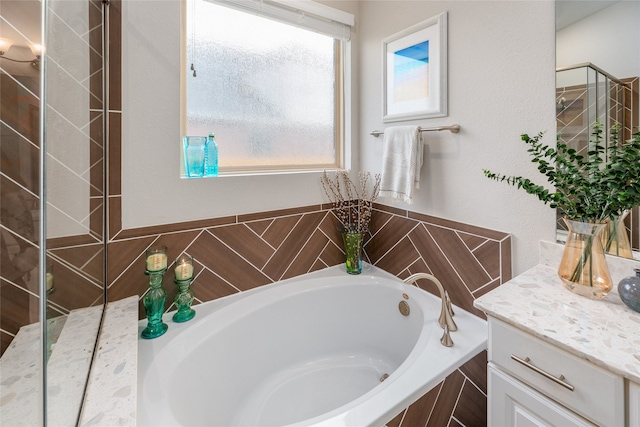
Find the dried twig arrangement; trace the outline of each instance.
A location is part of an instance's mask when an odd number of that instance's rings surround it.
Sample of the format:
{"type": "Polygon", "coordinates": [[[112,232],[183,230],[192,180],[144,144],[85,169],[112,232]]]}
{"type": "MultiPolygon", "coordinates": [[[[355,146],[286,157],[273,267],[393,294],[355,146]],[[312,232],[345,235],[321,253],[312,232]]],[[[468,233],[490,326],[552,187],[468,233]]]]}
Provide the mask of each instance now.
{"type": "Polygon", "coordinates": [[[323,189],[326,195],[334,205],[335,213],[343,228],[342,232],[358,233],[367,231],[371,215],[373,202],[378,198],[381,177],[379,173],[374,176],[371,193],[370,194],[367,187],[370,185],[371,175],[369,172],[359,172],[359,188],[353,182],[346,171],[337,171],[334,177],[330,177],[326,170],[321,179],[323,189]]]}

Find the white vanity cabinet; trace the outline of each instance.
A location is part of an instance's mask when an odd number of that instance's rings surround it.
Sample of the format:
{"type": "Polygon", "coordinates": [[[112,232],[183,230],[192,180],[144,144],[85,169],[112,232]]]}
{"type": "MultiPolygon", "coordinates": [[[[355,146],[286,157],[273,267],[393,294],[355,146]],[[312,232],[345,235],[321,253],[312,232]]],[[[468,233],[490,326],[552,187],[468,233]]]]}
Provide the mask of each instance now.
{"type": "Polygon", "coordinates": [[[640,426],[637,413],[640,389],[638,385],[628,382],[628,391],[625,392],[625,379],[589,362],[495,318],[489,317],[488,425],[505,427],[559,426],[626,426],[635,427],[640,426]],[[625,394],[628,395],[629,408],[625,409],[625,394]],[[634,410],[632,402],[634,394],[636,402],[634,410]]]}
{"type": "Polygon", "coordinates": [[[628,403],[629,425],[631,427],[640,427],[640,385],[629,381],[628,388],[628,403]]]}
{"type": "MultiPolygon", "coordinates": [[[[611,293],[602,300],[595,300],[572,293],[565,288],[557,273],[557,262],[562,252],[562,245],[541,242],[541,263],[476,299],[473,305],[487,314],[489,328],[488,351],[488,423],[489,427],[577,426],[640,427],[640,315],[624,305],[617,294],[611,293]]],[[[615,283],[640,266],[638,261],[612,257],[607,259],[615,283]]]]}

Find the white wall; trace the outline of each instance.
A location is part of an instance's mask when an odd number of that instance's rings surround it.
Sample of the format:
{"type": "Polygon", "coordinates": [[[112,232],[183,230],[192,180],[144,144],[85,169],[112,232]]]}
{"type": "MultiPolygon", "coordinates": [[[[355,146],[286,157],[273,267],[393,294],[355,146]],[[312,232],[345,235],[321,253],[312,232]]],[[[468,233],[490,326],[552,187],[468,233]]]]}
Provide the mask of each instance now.
{"type": "MultiPolygon", "coordinates": [[[[177,0],[123,1],[123,18],[122,139],[122,223],[124,229],[271,210],[322,203],[320,173],[303,173],[251,176],[230,176],[200,179],[180,179],[180,24],[181,2],[177,0]]],[[[354,14],[359,3],[346,1],[329,1],[332,6],[354,14]]],[[[352,43],[357,46],[357,34],[353,34],[352,43]]],[[[352,99],[357,96],[357,87],[353,87],[352,99]]],[[[355,104],[351,115],[356,116],[355,104]]],[[[357,65],[357,52],[353,60],[357,65]]],[[[357,75],[357,68],[350,70],[357,75]]],[[[353,158],[350,151],[346,157],[353,158]]],[[[353,164],[357,169],[357,158],[353,164]]]]}
{"type": "MultiPolygon", "coordinates": [[[[340,2],[327,0],[328,4],[355,14],[354,49],[355,88],[353,92],[355,168],[379,173],[381,166],[381,140],[368,135],[371,130],[383,128],[381,98],[381,38],[447,10],[449,14],[449,117],[411,122],[427,126],[456,123],[461,126],[461,133],[428,134],[421,186],[413,205],[397,205],[402,208],[502,231],[513,233],[514,274],[518,274],[538,261],[537,248],[539,239],[554,239],[554,211],[523,191],[484,178],[482,169],[538,177],[519,135],[548,129],[547,142],[554,143],[555,124],[554,39],[554,7],[552,1],[378,1],[340,2]]],[[[123,2],[123,226],[127,228],[318,203],[323,200],[317,174],[184,180],[178,178],[179,117],[178,32],[176,21],[180,9],[177,2],[123,2]]]]}
{"type": "Polygon", "coordinates": [[[605,9],[557,32],[557,49],[556,53],[557,63],[559,67],[589,62],[618,78],[640,77],[640,1],[620,1],[605,9]]]}
{"type": "Polygon", "coordinates": [[[462,130],[456,135],[447,132],[423,134],[427,142],[420,189],[412,206],[399,204],[399,207],[513,234],[514,273],[518,274],[537,262],[537,246],[539,239],[554,239],[554,211],[524,191],[484,178],[483,168],[508,174],[523,174],[533,179],[539,176],[520,140],[520,134],[548,130],[546,141],[555,144],[554,95],[554,2],[542,1],[457,1],[435,2],[371,1],[361,5],[359,18],[361,46],[360,113],[361,148],[360,155],[362,168],[378,172],[381,167],[381,140],[368,135],[371,130],[384,128],[381,118],[381,39],[400,30],[444,11],[448,11],[448,35],[449,117],[410,122],[426,126],[459,124],[462,130]]]}

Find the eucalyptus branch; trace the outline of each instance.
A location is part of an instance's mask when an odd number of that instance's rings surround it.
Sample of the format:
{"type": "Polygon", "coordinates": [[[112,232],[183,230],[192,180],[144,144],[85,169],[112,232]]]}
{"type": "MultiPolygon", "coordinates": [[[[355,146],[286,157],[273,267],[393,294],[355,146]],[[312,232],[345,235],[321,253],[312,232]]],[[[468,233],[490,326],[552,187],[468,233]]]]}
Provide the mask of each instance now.
{"type": "Polygon", "coordinates": [[[370,172],[359,172],[359,187],[351,180],[347,172],[343,171],[336,172],[334,177],[330,177],[328,173],[324,171],[321,181],[324,193],[332,203],[334,207],[334,212],[344,231],[349,232],[363,232],[367,231],[371,216],[373,204],[379,193],[380,182],[381,178],[379,174],[375,174],[373,186],[370,193],[368,188],[371,177],[370,172]]]}
{"type": "Polygon", "coordinates": [[[640,204],[640,132],[636,132],[632,139],[623,143],[619,142],[619,125],[614,126],[611,133],[612,141],[606,148],[602,143],[603,135],[602,124],[596,123],[593,131],[589,149],[585,157],[558,139],[555,149],[542,143],[543,131],[532,137],[526,134],[521,135],[521,140],[529,146],[528,150],[539,171],[554,189],[548,189],[522,176],[511,176],[496,174],[484,168],[483,172],[488,178],[521,188],[551,207],[558,209],[561,215],[574,220],[588,222],[602,222],[609,218],[614,219],[625,211],[640,204]]]}

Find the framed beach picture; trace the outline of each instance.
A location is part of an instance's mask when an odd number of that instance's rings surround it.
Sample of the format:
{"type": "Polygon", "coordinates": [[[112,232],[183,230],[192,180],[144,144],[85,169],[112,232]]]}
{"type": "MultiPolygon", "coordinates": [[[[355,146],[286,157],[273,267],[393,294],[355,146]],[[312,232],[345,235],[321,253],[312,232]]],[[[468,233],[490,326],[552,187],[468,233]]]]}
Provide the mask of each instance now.
{"type": "Polygon", "coordinates": [[[385,38],[382,42],[383,66],[383,122],[387,122],[447,116],[447,11],[385,38]]]}

